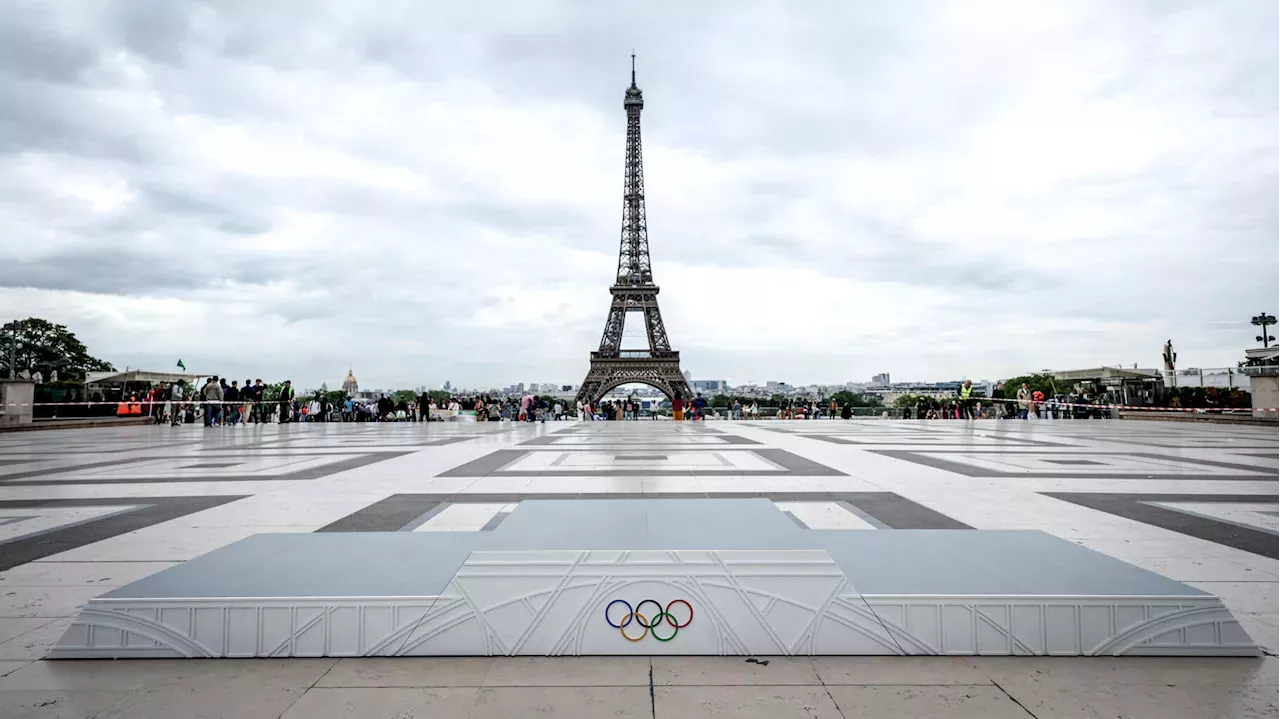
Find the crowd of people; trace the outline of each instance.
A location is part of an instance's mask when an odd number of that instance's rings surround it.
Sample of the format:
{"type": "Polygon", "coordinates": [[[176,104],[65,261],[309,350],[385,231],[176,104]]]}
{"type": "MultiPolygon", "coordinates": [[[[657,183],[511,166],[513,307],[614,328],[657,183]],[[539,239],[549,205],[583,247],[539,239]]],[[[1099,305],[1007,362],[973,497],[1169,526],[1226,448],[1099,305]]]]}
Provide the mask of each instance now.
{"type": "MultiPolygon", "coordinates": [[[[310,422],[418,422],[442,420],[468,410],[473,411],[477,421],[507,421],[530,422],[560,421],[575,418],[588,421],[627,421],[643,418],[642,403],[632,396],[616,400],[602,400],[596,403],[578,401],[573,408],[558,400],[529,394],[518,398],[486,395],[466,398],[452,397],[439,403],[429,392],[415,397],[394,399],[385,395],[373,401],[348,398],[335,402],[322,392],[311,398],[300,398],[288,379],[268,398],[269,386],[260,379],[240,381],[213,376],[197,388],[183,380],[171,383],[160,382],[140,396],[135,393],[117,404],[117,415],[149,415],[155,423],[177,425],[203,420],[205,427],[271,423],[310,422]]],[[[674,419],[702,420],[706,418],[707,400],[699,394],[691,399],[677,398],[674,403],[674,419]]],[[[735,418],[759,417],[759,405],[748,407],[735,403],[735,418]]]]}
{"type": "MultiPolygon", "coordinates": [[[[451,397],[439,403],[430,393],[395,399],[384,395],[376,400],[332,400],[322,392],[311,398],[299,398],[289,379],[268,397],[268,386],[260,379],[240,382],[214,376],[196,389],[182,380],[169,384],[161,382],[140,398],[136,395],[118,404],[118,415],[150,415],[156,423],[183,424],[202,420],[206,427],[246,424],[305,422],[421,422],[447,419],[470,409],[478,421],[547,422],[575,418],[586,421],[632,421],[651,415],[635,396],[595,402],[578,401],[574,407],[550,398],[528,394],[518,398],[485,395],[465,398],[451,397]]],[[[1093,417],[1088,410],[1094,399],[1087,394],[1074,390],[1070,396],[1046,402],[1045,394],[1024,384],[1009,398],[1001,382],[996,385],[986,406],[967,380],[954,398],[919,397],[914,406],[902,408],[902,418],[935,419],[1025,419],[1064,412],[1073,417],[1093,417]]],[[[786,403],[773,415],[779,419],[852,419],[852,405],[813,399],[786,403]]],[[[700,392],[693,397],[676,396],[671,403],[674,420],[706,420],[710,404],[700,392]]],[[[760,419],[760,403],[735,398],[725,412],[733,420],[760,419]]]]}

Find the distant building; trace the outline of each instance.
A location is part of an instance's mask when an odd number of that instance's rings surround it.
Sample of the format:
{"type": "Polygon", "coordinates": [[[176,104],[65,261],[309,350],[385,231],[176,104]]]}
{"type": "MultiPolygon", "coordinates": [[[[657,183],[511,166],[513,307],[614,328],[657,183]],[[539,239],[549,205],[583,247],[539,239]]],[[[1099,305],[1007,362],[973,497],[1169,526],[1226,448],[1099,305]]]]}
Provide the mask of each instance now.
{"type": "Polygon", "coordinates": [[[692,382],[692,375],[690,370],[684,370],[682,374],[687,382],[692,382]]]}
{"type": "Polygon", "coordinates": [[[887,387],[891,385],[891,381],[890,374],[886,372],[874,375],[871,380],[872,386],[881,387],[887,387]]]}
{"type": "Polygon", "coordinates": [[[728,384],[726,380],[691,380],[690,383],[694,391],[707,393],[718,392],[725,392],[728,388],[728,384]]]}
{"type": "Polygon", "coordinates": [[[342,390],[352,397],[356,397],[359,393],[359,385],[353,373],[353,369],[349,368],[348,374],[344,380],[342,386],[342,390]]]}
{"type": "Polygon", "coordinates": [[[452,389],[451,382],[449,381],[445,381],[443,385],[443,390],[447,392],[451,390],[452,389]]]}

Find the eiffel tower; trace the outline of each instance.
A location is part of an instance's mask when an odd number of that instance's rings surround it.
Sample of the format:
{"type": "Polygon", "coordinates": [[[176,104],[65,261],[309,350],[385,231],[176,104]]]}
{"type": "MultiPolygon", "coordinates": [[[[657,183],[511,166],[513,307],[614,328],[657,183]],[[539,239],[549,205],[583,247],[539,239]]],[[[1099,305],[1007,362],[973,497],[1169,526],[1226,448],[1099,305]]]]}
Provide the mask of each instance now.
{"type": "Polygon", "coordinates": [[[678,351],[672,350],[657,301],[659,287],[653,281],[646,222],[641,145],[640,115],[644,104],[642,94],[635,81],[635,57],[632,53],[632,83],[625,93],[624,106],[627,117],[626,159],[624,176],[623,217],[617,274],[611,289],[612,300],[599,349],[591,353],[590,369],[577,395],[577,400],[594,403],[610,390],[623,384],[642,383],[654,387],[669,397],[690,395],[690,390],[680,369],[678,351]],[[648,349],[624,349],[622,345],[626,316],[631,312],[643,313],[648,343],[648,349]]]}

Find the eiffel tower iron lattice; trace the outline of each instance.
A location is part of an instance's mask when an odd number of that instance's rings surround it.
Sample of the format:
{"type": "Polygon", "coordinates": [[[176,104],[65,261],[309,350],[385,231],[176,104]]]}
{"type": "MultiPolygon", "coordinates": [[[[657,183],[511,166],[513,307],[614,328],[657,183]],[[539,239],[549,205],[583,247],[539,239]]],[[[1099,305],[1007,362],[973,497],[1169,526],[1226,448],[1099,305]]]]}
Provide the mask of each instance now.
{"type": "Polygon", "coordinates": [[[612,300],[599,348],[591,354],[590,368],[577,396],[578,401],[595,403],[608,391],[623,384],[640,383],[650,385],[670,397],[690,395],[690,390],[680,369],[678,351],[672,350],[657,300],[659,288],[654,282],[650,257],[645,209],[640,120],[644,97],[635,80],[635,58],[632,54],[632,81],[623,98],[627,119],[626,158],[624,177],[623,218],[616,280],[610,289],[612,300]],[[628,349],[622,347],[626,317],[630,313],[643,313],[648,349],[628,349]]]}

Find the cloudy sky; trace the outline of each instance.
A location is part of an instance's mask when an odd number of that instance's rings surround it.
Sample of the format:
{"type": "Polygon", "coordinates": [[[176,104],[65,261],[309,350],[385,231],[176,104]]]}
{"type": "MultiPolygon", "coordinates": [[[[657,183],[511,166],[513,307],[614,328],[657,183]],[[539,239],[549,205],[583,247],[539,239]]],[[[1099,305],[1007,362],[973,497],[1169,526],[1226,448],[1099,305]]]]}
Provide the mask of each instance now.
{"type": "Polygon", "coordinates": [[[0,318],[39,316],[69,325],[95,354],[120,366],[168,369],[180,358],[194,371],[336,385],[350,365],[368,387],[581,382],[604,323],[619,240],[628,54],[638,52],[650,239],[664,317],[674,345],[695,377],[746,381],[842,382],[889,370],[896,380],[1000,377],[1032,370],[1121,363],[1157,366],[1162,342],[1172,337],[1182,366],[1233,366],[1256,333],[1251,315],[1278,309],[1277,6],[1272,0],[1115,2],[483,3],[254,1],[54,2],[7,2],[0,49],[0,318]]]}

